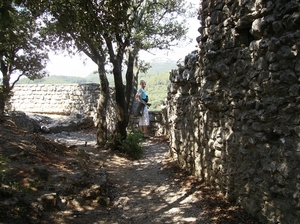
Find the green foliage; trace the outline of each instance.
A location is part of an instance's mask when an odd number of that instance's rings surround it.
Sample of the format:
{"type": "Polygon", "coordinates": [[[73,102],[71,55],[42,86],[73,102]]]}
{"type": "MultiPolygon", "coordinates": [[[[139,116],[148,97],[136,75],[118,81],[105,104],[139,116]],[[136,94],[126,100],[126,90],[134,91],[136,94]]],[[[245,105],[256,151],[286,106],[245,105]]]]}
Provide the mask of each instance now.
{"type": "Polygon", "coordinates": [[[117,140],[120,144],[121,153],[122,152],[123,152],[130,156],[132,158],[136,160],[141,158],[143,153],[143,149],[140,143],[143,135],[141,131],[134,132],[130,131],[127,135],[126,139],[123,139],[121,135],[119,133],[117,136],[117,140]]]}
{"type": "Polygon", "coordinates": [[[170,83],[169,78],[169,73],[167,72],[163,72],[165,73],[154,75],[150,75],[144,74],[139,77],[141,79],[145,80],[147,84],[146,89],[147,94],[149,98],[149,103],[151,104],[150,109],[151,110],[161,110],[161,104],[162,106],[164,100],[167,96],[167,87],[170,83]]]}
{"type": "Polygon", "coordinates": [[[21,77],[27,77],[32,80],[33,79],[40,78],[46,76],[47,72],[45,69],[48,58],[46,45],[46,43],[41,36],[40,30],[41,26],[38,22],[38,19],[27,8],[22,5],[16,6],[12,1],[6,0],[0,6],[0,65],[1,63],[0,70],[2,77],[0,80],[1,93],[0,106],[0,113],[4,112],[5,104],[8,100],[11,90],[21,77]],[[13,80],[12,75],[16,76],[13,80]]]}
{"type": "MultiPolygon", "coordinates": [[[[53,48],[58,49],[62,47],[71,53],[78,51],[82,52],[92,59],[97,64],[102,87],[100,93],[104,100],[100,101],[99,108],[104,111],[108,97],[107,93],[108,83],[105,67],[108,63],[112,68],[114,79],[116,102],[120,110],[118,110],[118,132],[125,136],[126,134],[126,121],[129,115],[126,106],[129,106],[132,94],[136,91],[138,75],[138,71],[143,71],[147,66],[139,61],[139,52],[142,50],[150,51],[152,49],[169,49],[173,46],[177,46],[179,42],[185,41],[185,35],[188,29],[186,21],[188,7],[185,0],[160,0],[156,1],[140,0],[127,1],[125,0],[119,0],[117,4],[115,0],[93,1],[69,0],[71,1],[52,0],[54,1],[46,1],[47,5],[47,13],[43,20],[50,39],[52,38],[53,48]],[[125,79],[123,75],[125,73],[125,79]]],[[[105,128],[105,115],[99,121],[99,127],[105,128]]],[[[105,135],[106,131],[99,131],[99,135],[105,135]]],[[[98,138],[98,140],[102,139],[106,139],[106,135],[98,138]]],[[[102,111],[98,113],[106,113],[102,111]]]]}
{"type": "MultiPolygon", "coordinates": [[[[164,62],[160,62],[150,61],[151,69],[148,70],[148,73],[141,73],[139,77],[140,81],[142,79],[146,80],[147,84],[146,91],[149,97],[149,103],[151,103],[150,110],[161,110],[161,106],[164,100],[167,96],[167,88],[170,83],[169,78],[169,71],[176,68],[176,62],[172,60],[168,60],[164,62]]],[[[93,83],[99,83],[99,77],[97,73],[92,73],[84,78],[73,76],[53,76],[42,78],[44,79],[32,80],[32,81],[26,78],[21,79],[19,82],[21,84],[70,84],[74,83],[78,84],[93,83]]],[[[114,86],[113,78],[113,74],[107,74],[110,86],[114,86]]]]}
{"type": "MultiPolygon", "coordinates": [[[[165,72],[160,74],[141,74],[140,79],[146,80],[147,84],[146,91],[149,97],[149,103],[151,103],[150,110],[161,110],[161,106],[164,100],[167,96],[167,87],[170,83],[169,78],[169,72],[165,72]]],[[[78,84],[95,83],[99,83],[99,79],[96,74],[92,74],[85,78],[70,76],[52,76],[41,79],[35,80],[31,80],[24,78],[19,81],[19,84],[78,84]]],[[[110,75],[109,79],[112,83],[114,78],[110,75]]]]}
{"type": "Polygon", "coordinates": [[[169,0],[147,1],[143,0],[141,1],[133,1],[131,11],[131,15],[128,20],[132,23],[131,32],[132,39],[135,47],[139,50],[160,49],[168,49],[172,46],[177,45],[179,41],[185,41],[185,35],[188,29],[185,19],[189,16],[187,12],[188,6],[184,0],[169,0]]]}
{"type": "MultiPolygon", "coordinates": [[[[16,73],[19,77],[26,76],[31,79],[40,78],[48,75],[45,69],[48,58],[45,43],[40,34],[40,25],[30,11],[20,6],[18,7],[11,3],[8,15],[9,22],[0,20],[0,47],[1,55],[0,59],[1,63],[1,71],[3,76],[3,80],[9,80],[12,73],[16,73]]],[[[0,8],[1,16],[8,8],[0,8]]]]}
{"type": "Polygon", "coordinates": [[[148,73],[141,73],[140,72],[138,84],[142,79],[147,82],[146,91],[149,97],[149,103],[151,103],[150,110],[161,110],[161,105],[162,107],[163,102],[167,96],[167,88],[170,83],[169,77],[169,73],[172,69],[176,69],[177,68],[175,60],[168,59],[164,58],[156,58],[151,61],[150,62],[151,68],[146,72],[148,73]]]}
{"type": "Polygon", "coordinates": [[[147,72],[143,73],[140,73],[140,75],[146,75],[144,74],[153,75],[159,75],[159,74],[171,71],[172,69],[176,69],[177,68],[175,60],[171,60],[169,59],[166,61],[157,62],[156,60],[160,60],[158,59],[153,59],[150,63],[151,68],[149,68],[147,72]]]}

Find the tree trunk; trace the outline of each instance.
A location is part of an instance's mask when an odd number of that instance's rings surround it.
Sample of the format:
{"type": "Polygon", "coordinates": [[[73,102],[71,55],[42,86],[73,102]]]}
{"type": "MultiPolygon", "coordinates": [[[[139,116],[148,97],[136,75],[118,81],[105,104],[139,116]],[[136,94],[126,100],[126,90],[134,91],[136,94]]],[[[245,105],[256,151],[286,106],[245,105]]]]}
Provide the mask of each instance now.
{"type": "Polygon", "coordinates": [[[109,83],[106,74],[105,69],[105,65],[104,61],[101,61],[98,65],[98,70],[100,81],[100,94],[98,103],[97,114],[97,145],[103,146],[106,143],[107,139],[107,127],[106,114],[109,97],[109,83]]]}
{"type": "MultiPolygon", "coordinates": [[[[127,136],[127,128],[129,120],[132,105],[137,86],[137,82],[138,76],[139,71],[137,61],[137,55],[135,51],[130,51],[128,55],[128,64],[126,74],[126,88],[124,88],[122,77],[121,66],[122,61],[114,61],[114,77],[116,93],[116,102],[118,110],[118,115],[117,130],[116,130],[121,136],[124,140],[127,136]]],[[[116,141],[116,147],[118,144],[116,141]]]]}
{"type": "MultiPolygon", "coordinates": [[[[127,135],[127,128],[129,120],[129,116],[131,111],[131,107],[134,95],[134,91],[136,91],[136,87],[137,77],[134,77],[134,71],[137,67],[137,51],[128,51],[128,65],[126,75],[126,87],[124,86],[122,78],[122,69],[123,57],[126,51],[126,47],[129,43],[129,39],[127,39],[123,42],[121,37],[117,35],[116,37],[119,42],[117,53],[116,55],[114,51],[111,40],[107,37],[106,41],[110,56],[110,60],[113,65],[113,70],[115,85],[115,89],[117,110],[118,118],[116,128],[116,133],[121,135],[121,139],[126,139],[127,135]]],[[[119,143],[116,139],[115,142],[115,147],[118,147],[119,143]]],[[[138,68],[137,70],[136,74],[138,74],[138,68]]]]}
{"type": "Polygon", "coordinates": [[[7,67],[3,61],[1,61],[1,72],[3,76],[2,83],[0,87],[0,118],[3,116],[5,108],[5,106],[7,102],[8,101],[11,94],[11,88],[9,83],[10,81],[10,70],[8,66],[7,67]]]}
{"type": "Polygon", "coordinates": [[[125,139],[127,135],[126,130],[127,126],[125,117],[126,111],[125,94],[123,82],[122,77],[121,67],[121,63],[118,63],[118,62],[114,64],[114,70],[113,68],[115,85],[116,98],[116,102],[118,113],[117,127],[116,132],[120,134],[122,139],[125,139]]]}
{"type": "MultiPolygon", "coordinates": [[[[106,41],[110,57],[110,61],[113,65],[113,70],[115,86],[115,97],[117,109],[117,123],[115,132],[121,136],[121,139],[126,139],[127,134],[126,130],[127,126],[126,119],[125,115],[127,110],[125,100],[125,90],[122,78],[122,70],[123,56],[125,52],[125,49],[127,45],[123,42],[121,37],[117,34],[116,38],[119,42],[118,46],[117,53],[114,52],[113,45],[111,39],[107,36],[106,41]]],[[[116,148],[119,148],[118,147],[120,143],[119,143],[116,138],[114,142],[116,148]]]]}
{"type": "Polygon", "coordinates": [[[135,96],[137,89],[138,76],[139,72],[138,60],[136,51],[130,51],[128,54],[128,65],[126,75],[126,95],[125,93],[126,99],[125,98],[126,103],[126,107],[127,109],[125,117],[126,117],[126,126],[128,126],[128,124],[130,116],[132,109],[133,101],[135,100],[135,96]]]}
{"type": "Polygon", "coordinates": [[[4,95],[5,96],[3,91],[2,90],[1,86],[0,89],[0,121],[2,121],[3,116],[5,108],[5,99],[4,95]]]}

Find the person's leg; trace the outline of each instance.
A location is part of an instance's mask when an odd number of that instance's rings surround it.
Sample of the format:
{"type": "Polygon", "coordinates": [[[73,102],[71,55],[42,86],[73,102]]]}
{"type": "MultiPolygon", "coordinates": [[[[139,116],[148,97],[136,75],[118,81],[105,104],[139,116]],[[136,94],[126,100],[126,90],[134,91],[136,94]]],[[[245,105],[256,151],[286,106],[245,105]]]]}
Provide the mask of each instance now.
{"type": "Polygon", "coordinates": [[[144,132],[143,118],[142,115],[139,119],[139,128],[142,133],[144,132]]]}
{"type": "Polygon", "coordinates": [[[148,135],[148,131],[147,127],[148,126],[143,125],[139,126],[142,133],[143,133],[143,137],[147,137],[148,135]]]}
{"type": "Polygon", "coordinates": [[[145,124],[144,129],[143,133],[144,131],[144,136],[147,137],[148,137],[148,126],[146,125],[145,124]]]}
{"type": "Polygon", "coordinates": [[[148,134],[149,117],[149,116],[147,107],[145,107],[144,110],[143,114],[140,118],[139,123],[139,127],[140,129],[143,133],[143,137],[149,137],[148,134]]]}
{"type": "Polygon", "coordinates": [[[144,118],[144,124],[143,122],[144,126],[144,135],[145,137],[149,137],[148,134],[149,119],[149,115],[147,105],[144,110],[144,116],[143,114],[144,118]]]}
{"type": "Polygon", "coordinates": [[[139,128],[142,133],[143,131],[143,126],[141,125],[139,125],[139,128]]]}

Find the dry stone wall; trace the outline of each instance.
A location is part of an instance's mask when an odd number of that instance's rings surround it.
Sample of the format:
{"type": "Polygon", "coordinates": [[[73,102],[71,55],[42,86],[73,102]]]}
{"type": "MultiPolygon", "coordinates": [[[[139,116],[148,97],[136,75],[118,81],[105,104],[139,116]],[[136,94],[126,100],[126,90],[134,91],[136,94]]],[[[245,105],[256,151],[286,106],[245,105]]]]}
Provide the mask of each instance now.
{"type": "Polygon", "coordinates": [[[300,5],[299,1],[272,0],[268,1],[258,0],[253,1],[247,0],[202,0],[199,12],[201,26],[199,29],[200,35],[197,39],[200,48],[186,57],[185,61],[178,65],[178,69],[171,72],[166,113],[167,126],[170,139],[170,152],[182,167],[190,171],[204,182],[218,189],[230,200],[238,202],[250,213],[264,223],[300,223],[300,5]]]}
{"type": "MultiPolygon", "coordinates": [[[[63,115],[69,116],[78,114],[87,117],[92,117],[96,127],[97,113],[97,108],[100,90],[100,84],[68,84],[64,85],[52,84],[23,84],[21,85],[16,85],[13,90],[13,96],[10,101],[11,110],[16,111],[22,111],[26,113],[46,114],[63,115]]],[[[162,124],[162,118],[161,111],[149,111],[150,121],[149,132],[153,135],[162,135],[167,132],[162,124]]],[[[114,95],[114,89],[111,87],[110,92],[111,98],[109,102],[109,106],[107,116],[108,130],[113,132],[117,120],[116,107],[113,99],[114,95]]],[[[138,130],[138,119],[132,115],[130,118],[129,127],[133,130],[138,130]]]]}
{"type": "MultiPolygon", "coordinates": [[[[167,130],[165,126],[164,116],[162,115],[162,111],[156,110],[154,111],[149,111],[149,120],[150,122],[149,129],[148,131],[150,136],[166,136],[167,134],[167,130]]],[[[132,115],[131,114],[129,123],[128,125],[129,129],[134,130],[139,130],[139,124],[138,126],[139,121],[139,117],[134,117],[136,116],[132,115]]]]}
{"type": "Polygon", "coordinates": [[[78,84],[65,85],[45,84],[25,84],[21,85],[16,85],[13,90],[13,97],[11,98],[11,102],[12,110],[19,110],[33,113],[56,114],[66,115],[77,114],[84,114],[88,116],[95,117],[97,109],[97,105],[98,97],[100,92],[100,88],[98,84],[86,84],[82,85],[78,84]]]}

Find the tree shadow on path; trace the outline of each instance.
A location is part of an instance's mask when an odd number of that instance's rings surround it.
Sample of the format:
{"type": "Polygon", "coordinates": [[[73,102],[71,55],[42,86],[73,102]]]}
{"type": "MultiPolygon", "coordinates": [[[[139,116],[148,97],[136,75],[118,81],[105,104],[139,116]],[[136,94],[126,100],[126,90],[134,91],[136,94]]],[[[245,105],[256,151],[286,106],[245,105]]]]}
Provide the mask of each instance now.
{"type": "Polygon", "coordinates": [[[117,223],[259,223],[238,206],[228,202],[221,196],[211,189],[198,182],[197,179],[177,167],[176,162],[169,158],[168,145],[167,141],[158,141],[158,139],[149,139],[143,143],[145,151],[143,156],[140,160],[134,161],[129,160],[116,154],[109,158],[105,162],[112,204],[110,211],[111,216],[118,217],[117,223]]]}

